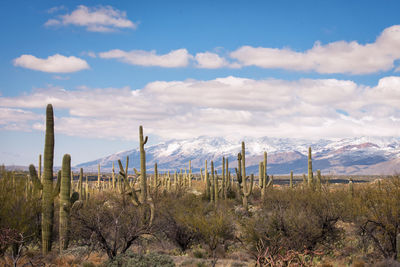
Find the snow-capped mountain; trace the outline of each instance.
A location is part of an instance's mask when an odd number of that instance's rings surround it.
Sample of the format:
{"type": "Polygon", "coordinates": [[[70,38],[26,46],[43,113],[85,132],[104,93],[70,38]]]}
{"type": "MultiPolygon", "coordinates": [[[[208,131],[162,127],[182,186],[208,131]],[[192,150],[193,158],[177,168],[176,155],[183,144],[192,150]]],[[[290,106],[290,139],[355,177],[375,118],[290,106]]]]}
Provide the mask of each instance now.
{"type": "MultiPolygon", "coordinates": [[[[400,138],[394,137],[370,137],[350,138],[339,140],[323,140],[313,141],[298,139],[261,137],[263,138],[245,138],[246,148],[246,164],[249,172],[258,173],[258,163],[263,160],[263,151],[268,152],[268,160],[267,169],[269,174],[287,174],[292,170],[298,174],[307,172],[307,160],[308,146],[312,148],[314,170],[321,169],[322,173],[343,174],[389,174],[400,173],[400,138]]],[[[236,167],[237,155],[241,150],[241,140],[221,137],[200,137],[186,140],[173,140],[146,147],[146,156],[147,166],[150,172],[157,161],[159,171],[174,170],[187,167],[190,159],[193,171],[199,171],[199,168],[204,168],[205,160],[213,160],[217,169],[221,168],[222,157],[228,158],[230,168],[236,167]]],[[[107,171],[111,170],[112,163],[120,159],[124,162],[128,155],[130,168],[139,168],[139,148],[130,150],[116,153],[106,157],[77,165],[76,167],[82,167],[87,170],[97,170],[97,164],[101,165],[102,170],[107,171]]]]}

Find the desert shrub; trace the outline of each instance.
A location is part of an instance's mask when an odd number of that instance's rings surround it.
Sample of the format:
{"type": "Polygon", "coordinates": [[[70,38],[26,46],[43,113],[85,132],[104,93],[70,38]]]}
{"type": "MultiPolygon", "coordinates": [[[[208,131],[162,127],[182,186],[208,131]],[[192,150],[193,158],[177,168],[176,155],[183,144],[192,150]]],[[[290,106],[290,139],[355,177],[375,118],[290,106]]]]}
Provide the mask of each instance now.
{"type": "Polygon", "coordinates": [[[40,204],[38,194],[34,194],[31,189],[29,180],[27,179],[26,174],[17,175],[13,173],[2,170],[0,181],[0,259],[5,253],[10,252],[8,255],[12,258],[13,264],[17,264],[18,260],[22,257],[27,245],[38,240],[40,236],[39,227],[40,229],[40,204]]]}
{"type": "Polygon", "coordinates": [[[352,201],[354,216],[353,220],[359,229],[358,234],[364,246],[372,245],[377,253],[378,252],[382,258],[395,258],[398,256],[396,252],[396,237],[400,230],[400,177],[397,176],[383,181],[378,184],[372,184],[363,186],[361,190],[356,190],[352,201]]]}
{"type": "Polygon", "coordinates": [[[158,207],[160,216],[157,220],[159,227],[163,233],[183,251],[187,250],[191,246],[199,240],[199,234],[188,225],[183,214],[191,213],[193,210],[193,202],[196,201],[196,197],[190,194],[185,196],[181,198],[169,197],[165,197],[158,207]]]}
{"type": "Polygon", "coordinates": [[[297,259],[299,255],[307,255],[311,258],[320,254],[316,251],[321,248],[331,250],[336,241],[340,240],[342,232],[335,224],[341,219],[344,209],[343,199],[348,193],[340,190],[331,192],[326,190],[322,191],[315,191],[308,189],[292,189],[272,190],[268,193],[264,202],[259,210],[251,216],[240,218],[241,230],[241,236],[246,248],[256,260],[261,261],[269,258],[275,260],[292,256],[297,259]]]}
{"type": "Polygon", "coordinates": [[[116,256],[115,258],[105,263],[105,267],[165,267],[174,267],[175,265],[171,257],[167,255],[161,254],[152,253],[144,255],[136,254],[132,252],[128,252],[124,254],[116,256]]]}
{"type": "Polygon", "coordinates": [[[102,250],[107,253],[108,257],[111,259],[115,257],[119,254],[125,253],[131,246],[131,245],[141,237],[145,235],[153,234],[153,225],[150,224],[148,218],[148,207],[144,206],[135,207],[130,201],[127,201],[118,194],[106,193],[98,193],[84,203],[80,202],[76,202],[73,207],[71,213],[72,237],[75,242],[82,245],[87,245],[102,250]]]}
{"type": "Polygon", "coordinates": [[[187,226],[198,234],[200,239],[205,243],[213,259],[212,264],[214,267],[218,259],[217,250],[220,246],[226,251],[226,247],[230,241],[235,240],[233,218],[229,206],[224,201],[220,201],[219,205],[215,206],[210,205],[206,205],[199,199],[192,203],[192,213],[187,213],[181,214],[181,220],[184,221],[187,226]]]}

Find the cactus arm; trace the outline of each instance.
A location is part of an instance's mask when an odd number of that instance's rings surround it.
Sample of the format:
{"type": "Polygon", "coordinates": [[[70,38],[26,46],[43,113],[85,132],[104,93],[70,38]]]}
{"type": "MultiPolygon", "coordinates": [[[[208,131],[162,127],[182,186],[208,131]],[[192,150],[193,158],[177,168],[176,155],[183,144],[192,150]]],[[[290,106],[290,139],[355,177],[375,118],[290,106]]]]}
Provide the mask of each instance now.
{"type": "Polygon", "coordinates": [[[29,167],[29,170],[30,176],[36,190],[42,190],[43,188],[43,186],[41,182],[38,178],[38,176],[35,168],[33,164],[32,163],[29,167]]]}
{"type": "Polygon", "coordinates": [[[61,170],[59,170],[57,176],[57,180],[56,185],[53,191],[53,198],[57,197],[58,196],[60,192],[61,180],[61,170]]]}
{"type": "MultiPolygon", "coordinates": [[[[131,201],[132,199],[132,203],[136,206],[139,206],[139,203],[135,188],[134,190],[134,187],[132,188],[129,183],[127,177],[127,173],[126,173],[120,160],[118,160],[118,164],[120,169],[119,173],[122,177],[124,182],[125,187],[128,188],[129,192],[131,192],[132,196],[131,201]]],[[[127,165],[126,163],[126,171],[127,169],[128,163],[127,165]]],[[[128,157],[127,160],[128,162],[128,157]]]]}

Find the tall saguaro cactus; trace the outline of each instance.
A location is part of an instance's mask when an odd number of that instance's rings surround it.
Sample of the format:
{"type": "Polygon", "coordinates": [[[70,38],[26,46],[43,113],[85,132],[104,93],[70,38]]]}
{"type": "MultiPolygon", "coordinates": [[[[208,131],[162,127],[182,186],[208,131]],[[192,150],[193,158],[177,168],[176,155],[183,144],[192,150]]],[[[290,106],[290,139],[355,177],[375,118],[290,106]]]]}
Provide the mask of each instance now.
{"type": "Polygon", "coordinates": [[[44,173],[42,182],[43,186],[42,213],[42,250],[44,254],[51,251],[52,239],[52,231],[54,219],[54,197],[58,194],[53,187],[53,171],[54,149],[54,121],[53,108],[51,104],[48,104],[46,110],[46,130],[45,137],[44,160],[44,165],[43,169],[44,173]]]}
{"type": "Polygon", "coordinates": [[[211,184],[209,178],[208,168],[207,164],[207,160],[205,160],[205,178],[206,194],[206,199],[210,199],[211,201],[211,189],[210,191],[211,184]]]}
{"type": "Polygon", "coordinates": [[[254,175],[251,175],[250,178],[250,184],[248,188],[247,181],[246,181],[248,177],[246,176],[245,157],[245,144],[246,143],[242,142],[241,162],[241,167],[242,175],[241,173],[243,187],[242,185],[243,196],[242,201],[243,199],[243,208],[244,206],[245,210],[248,210],[248,198],[252,193],[254,177],[254,175]]]}
{"type": "Polygon", "coordinates": [[[140,177],[141,175],[140,184],[141,193],[140,195],[139,200],[142,204],[147,202],[147,187],[146,166],[146,159],[144,146],[147,142],[148,140],[148,136],[144,137],[143,136],[143,128],[141,125],[139,128],[139,135],[140,155],[140,177]]]}
{"type": "Polygon", "coordinates": [[[313,180],[313,175],[312,162],[312,158],[311,147],[309,147],[308,152],[308,185],[311,189],[312,186],[313,180]]]}
{"type": "Polygon", "coordinates": [[[118,160],[120,170],[119,174],[123,177],[124,184],[128,191],[124,190],[122,194],[129,193],[131,198],[132,203],[136,206],[147,205],[147,203],[150,207],[150,216],[148,220],[149,225],[151,225],[154,217],[154,204],[151,198],[149,196],[148,198],[147,189],[148,191],[147,184],[146,170],[145,153],[144,146],[148,139],[147,135],[144,139],[143,137],[143,128],[141,125],[139,128],[139,134],[140,156],[140,163],[141,169],[140,174],[135,168],[134,170],[136,174],[140,176],[140,189],[136,190],[134,183],[131,187],[128,180],[128,163],[129,159],[127,156],[126,162],[126,166],[125,171],[120,160],[118,160]],[[136,191],[140,192],[139,198],[137,197],[136,191]]]}
{"type": "Polygon", "coordinates": [[[222,160],[222,183],[221,188],[222,194],[222,198],[225,199],[227,198],[226,181],[225,170],[225,157],[223,157],[222,160]]]}
{"type": "Polygon", "coordinates": [[[46,124],[45,141],[43,171],[42,181],[39,180],[34,165],[30,165],[29,169],[31,178],[36,188],[42,191],[42,222],[41,226],[42,234],[42,253],[46,254],[51,251],[52,241],[52,232],[54,221],[54,198],[59,194],[60,188],[60,176],[58,176],[56,187],[53,187],[53,170],[54,148],[54,121],[53,108],[51,104],[48,104],[46,110],[46,124]]]}
{"type": "Polygon", "coordinates": [[[293,188],[293,171],[291,171],[290,174],[290,180],[289,187],[292,188],[293,188]]]}
{"type": "Polygon", "coordinates": [[[68,248],[69,241],[70,223],[70,210],[72,205],[79,197],[77,192],[74,192],[70,197],[71,191],[71,158],[69,154],[65,154],[63,158],[62,165],[61,175],[60,194],[60,211],[59,218],[60,216],[59,227],[60,248],[60,252],[68,248]]]}

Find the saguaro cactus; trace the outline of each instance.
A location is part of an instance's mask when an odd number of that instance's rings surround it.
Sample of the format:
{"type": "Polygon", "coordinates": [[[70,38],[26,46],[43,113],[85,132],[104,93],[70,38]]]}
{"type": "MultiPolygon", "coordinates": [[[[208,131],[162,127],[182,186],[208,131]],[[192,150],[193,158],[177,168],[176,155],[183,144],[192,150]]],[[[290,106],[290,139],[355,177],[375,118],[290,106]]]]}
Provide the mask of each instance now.
{"type": "Polygon", "coordinates": [[[226,184],[225,167],[225,157],[223,157],[222,160],[222,185],[221,183],[222,197],[224,199],[226,199],[227,195],[226,184]]]}
{"type": "Polygon", "coordinates": [[[313,175],[312,162],[312,158],[311,147],[309,147],[308,152],[308,185],[311,189],[312,186],[313,180],[313,175]]]}
{"type": "Polygon", "coordinates": [[[34,165],[29,166],[30,175],[36,190],[42,190],[42,222],[41,226],[42,230],[42,253],[46,254],[51,251],[52,241],[52,232],[54,221],[54,198],[59,194],[61,175],[58,174],[56,188],[53,187],[53,170],[54,148],[54,122],[53,109],[51,104],[48,104],[46,110],[46,130],[45,137],[44,160],[44,164],[42,181],[39,180],[34,165]]]}
{"type": "Polygon", "coordinates": [[[101,190],[101,174],[100,167],[101,167],[99,163],[98,166],[98,173],[97,188],[99,190],[101,190]]]}
{"type": "Polygon", "coordinates": [[[42,156],[40,153],[39,158],[38,173],[38,177],[41,182],[42,180],[42,156]]]}
{"type": "Polygon", "coordinates": [[[290,174],[290,182],[289,187],[292,188],[293,188],[293,171],[291,171],[290,174]]]}
{"type": "Polygon", "coordinates": [[[210,190],[211,184],[209,178],[208,168],[207,164],[207,160],[205,160],[205,179],[206,195],[206,199],[212,200],[211,199],[211,194],[210,190]]]}
{"type": "Polygon", "coordinates": [[[318,190],[321,190],[321,172],[318,168],[317,173],[317,183],[316,185],[318,190]]]}
{"type": "Polygon", "coordinates": [[[243,186],[242,188],[243,194],[242,201],[243,199],[243,206],[247,211],[248,209],[248,198],[252,193],[254,177],[253,173],[250,177],[250,186],[248,187],[246,180],[247,180],[245,162],[245,144],[246,143],[242,142],[241,162],[241,166],[242,176],[241,174],[243,186]]]}
{"type": "Polygon", "coordinates": [[[140,175],[141,179],[140,180],[140,186],[141,192],[139,200],[142,204],[147,202],[147,187],[146,166],[146,159],[144,146],[147,142],[148,140],[148,136],[144,137],[143,136],[143,128],[141,125],[139,128],[139,136],[140,156],[140,169],[141,167],[140,175]]]}
{"type": "Polygon", "coordinates": [[[259,183],[261,190],[261,199],[263,200],[265,199],[266,189],[266,181],[264,169],[264,165],[263,162],[260,162],[259,165],[259,183]]]}
{"type": "Polygon", "coordinates": [[[72,205],[79,197],[77,192],[74,192],[70,197],[71,191],[71,158],[69,154],[65,154],[63,158],[61,175],[60,194],[60,201],[59,228],[60,248],[60,252],[68,248],[70,227],[70,210],[72,205]]]}
{"type": "Polygon", "coordinates": [[[145,205],[149,204],[150,208],[150,216],[148,219],[149,225],[151,225],[153,220],[154,214],[154,204],[152,200],[147,193],[148,188],[147,187],[146,167],[145,156],[145,152],[144,145],[147,143],[148,137],[143,138],[143,128],[141,125],[139,128],[139,134],[140,156],[140,163],[141,169],[140,174],[135,168],[134,170],[136,174],[140,176],[140,189],[136,191],[134,184],[131,187],[128,181],[128,162],[129,158],[127,156],[126,165],[125,171],[120,160],[118,162],[120,170],[120,174],[124,181],[125,186],[128,190],[127,194],[130,194],[132,203],[136,206],[145,205]],[[136,193],[138,191],[140,192],[139,199],[136,193]]]}
{"type": "Polygon", "coordinates": [[[69,237],[68,235],[69,227],[70,200],[71,172],[71,158],[69,154],[65,154],[63,158],[62,167],[62,172],[60,190],[60,220],[59,225],[60,247],[60,252],[68,247],[69,237]]]}
{"type": "Polygon", "coordinates": [[[59,187],[55,189],[53,187],[53,171],[54,149],[54,121],[53,108],[51,104],[48,104],[46,110],[46,130],[45,137],[44,160],[44,166],[43,170],[44,172],[42,184],[43,184],[42,205],[42,251],[44,254],[51,251],[52,239],[52,231],[54,220],[54,198],[58,195],[59,191],[59,187]]]}

